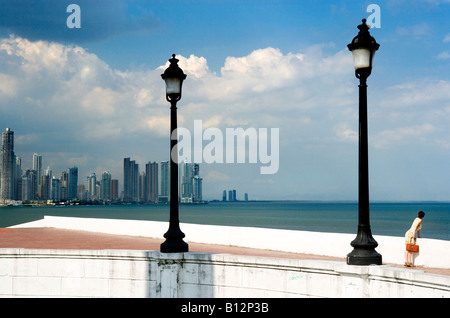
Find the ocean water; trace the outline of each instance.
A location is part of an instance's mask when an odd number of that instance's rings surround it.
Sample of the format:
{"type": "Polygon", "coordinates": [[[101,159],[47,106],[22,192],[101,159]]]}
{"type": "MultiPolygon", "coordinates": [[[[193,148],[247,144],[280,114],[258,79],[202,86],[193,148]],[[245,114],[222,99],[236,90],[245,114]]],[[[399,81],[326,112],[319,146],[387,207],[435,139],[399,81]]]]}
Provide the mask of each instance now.
{"type": "MultiPolygon", "coordinates": [[[[180,222],[186,223],[254,227],[310,231],[323,232],[352,233],[356,236],[358,221],[358,204],[354,202],[320,202],[298,201],[251,201],[247,202],[212,202],[202,205],[180,205],[180,222]]],[[[371,203],[370,207],[371,227],[373,235],[403,236],[410,227],[419,210],[423,210],[426,214],[422,224],[421,237],[428,238],[450,240],[450,202],[423,202],[383,203],[371,203]]],[[[40,219],[46,215],[55,216],[144,220],[163,221],[169,221],[169,205],[113,205],[111,206],[72,206],[50,207],[0,207],[0,227],[5,227],[40,219]]]]}

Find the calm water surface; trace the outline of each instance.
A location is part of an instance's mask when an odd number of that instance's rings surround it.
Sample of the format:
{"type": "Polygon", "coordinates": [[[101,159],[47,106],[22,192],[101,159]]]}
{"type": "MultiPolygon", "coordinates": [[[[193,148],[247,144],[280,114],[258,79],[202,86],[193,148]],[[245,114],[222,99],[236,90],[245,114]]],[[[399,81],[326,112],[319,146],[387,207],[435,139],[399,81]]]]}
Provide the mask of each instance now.
{"type": "MultiPolygon", "coordinates": [[[[180,205],[180,222],[187,223],[270,228],[321,232],[356,233],[358,218],[358,204],[354,202],[313,202],[291,201],[271,201],[267,202],[213,202],[203,205],[180,205]]],[[[370,209],[372,235],[403,236],[411,225],[419,210],[425,211],[426,215],[423,222],[421,237],[450,240],[450,203],[432,202],[413,202],[411,203],[372,203],[370,209]]],[[[0,227],[6,227],[35,220],[42,219],[45,215],[56,216],[144,220],[169,221],[169,205],[118,205],[116,206],[75,206],[53,207],[0,207],[0,227]]]]}

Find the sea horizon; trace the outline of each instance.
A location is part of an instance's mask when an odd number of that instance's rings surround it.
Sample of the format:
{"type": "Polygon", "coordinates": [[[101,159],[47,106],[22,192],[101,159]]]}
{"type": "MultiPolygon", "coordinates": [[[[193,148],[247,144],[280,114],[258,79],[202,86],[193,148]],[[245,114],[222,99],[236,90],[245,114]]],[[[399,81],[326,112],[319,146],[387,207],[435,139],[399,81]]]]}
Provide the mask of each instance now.
{"type": "MultiPolygon", "coordinates": [[[[247,201],[210,201],[206,204],[180,204],[179,213],[180,223],[269,228],[305,231],[341,233],[357,233],[358,217],[358,201],[281,200],[247,201]]],[[[371,230],[373,235],[402,236],[410,227],[419,210],[423,210],[426,214],[424,219],[421,233],[421,237],[446,240],[450,240],[450,202],[421,201],[401,202],[370,202],[370,208],[371,230]]],[[[145,220],[169,222],[170,205],[166,204],[123,204],[121,205],[101,205],[4,207],[0,208],[0,227],[7,227],[41,219],[46,215],[53,216],[145,220]]]]}

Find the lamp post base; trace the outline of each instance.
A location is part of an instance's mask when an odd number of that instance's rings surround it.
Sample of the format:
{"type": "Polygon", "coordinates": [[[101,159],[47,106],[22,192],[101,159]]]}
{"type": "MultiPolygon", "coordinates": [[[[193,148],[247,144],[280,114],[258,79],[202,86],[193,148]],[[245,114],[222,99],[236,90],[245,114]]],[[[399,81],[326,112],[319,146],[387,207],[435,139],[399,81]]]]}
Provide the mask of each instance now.
{"type": "Polygon", "coordinates": [[[160,245],[160,251],[163,253],[176,253],[180,252],[181,253],[188,252],[188,244],[181,239],[174,239],[176,240],[167,239],[165,242],[160,245]]]}
{"type": "Polygon", "coordinates": [[[350,265],[382,265],[382,255],[376,252],[375,249],[354,248],[354,250],[347,255],[347,264],[350,265]]]}
{"type": "Polygon", "coordinates": [[[358,231],[357,236],[354,241],[352,241],[350,245],[355,249],[347,255],[347,265],[382,265],[382,255],[376,252],[375,248],[379,245],[372,236],[370,226],[358,226],[358,231]]]}

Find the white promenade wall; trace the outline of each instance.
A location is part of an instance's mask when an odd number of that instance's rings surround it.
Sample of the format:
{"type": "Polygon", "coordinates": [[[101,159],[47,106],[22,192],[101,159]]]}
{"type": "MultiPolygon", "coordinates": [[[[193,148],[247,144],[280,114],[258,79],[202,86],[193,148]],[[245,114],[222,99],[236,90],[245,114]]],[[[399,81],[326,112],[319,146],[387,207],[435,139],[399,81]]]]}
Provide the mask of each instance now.
{"type": "Polygon", "coordinates": [[[54,250],[2,248],[0,252],[0,297],[158,297],[173,298],[224,297],[228,298],[247,297],[403,297],[443,297],[450,298],[450,276],[428,274],[420,270],[405,269],[387,265],[375,266],[351,266],[341,262],[310,260],[287,259],[193,252],[168,254],[155,251],[117,250],[54,250]]]}
{"type": "MultiPolygon", "coordinates": [[[[348,253],[352,251],[350,244],[357,234],[327,233],[259,228],[203,225],[183,223],[179,226],[186,236],[185,241],[198,243],[215,244],[299,253],[332,256],[345,258],[348,253]]],[[[13,227],[50,227],[124,235],[161,238],[168,228],[168,222],[146,221],[88,218],[63,217],[45,216],[44,219],[15,226],[13,227]]],[[[415,265],[419,266],[441,268],[450,268],[450,241],[423,238],[416,240],[420,247],[419,253],[416,253],[414,261],[415,265]]],[[[373,235],[379,245],[376,249],[382,256],[383,263],[404,264],[404,237],[381,236],[373,235]]]]}

